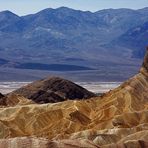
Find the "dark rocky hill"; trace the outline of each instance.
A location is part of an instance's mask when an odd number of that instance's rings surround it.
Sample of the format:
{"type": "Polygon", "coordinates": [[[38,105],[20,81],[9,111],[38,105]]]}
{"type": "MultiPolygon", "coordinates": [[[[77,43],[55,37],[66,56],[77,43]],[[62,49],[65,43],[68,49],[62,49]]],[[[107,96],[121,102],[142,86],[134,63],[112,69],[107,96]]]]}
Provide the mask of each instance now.
{"type": "Polygon", "coordinates": [[[37,81],[30,84],[17,90],[12,93],[15,93],[21,95],[32,100],[37,103],[52,103],[64,101],[68,99],[72,100],[79,99],[87,99],[96,95],[92,93],[70,81],[61,78],[55,77],[48,77],[48,78],[37,81]]]}

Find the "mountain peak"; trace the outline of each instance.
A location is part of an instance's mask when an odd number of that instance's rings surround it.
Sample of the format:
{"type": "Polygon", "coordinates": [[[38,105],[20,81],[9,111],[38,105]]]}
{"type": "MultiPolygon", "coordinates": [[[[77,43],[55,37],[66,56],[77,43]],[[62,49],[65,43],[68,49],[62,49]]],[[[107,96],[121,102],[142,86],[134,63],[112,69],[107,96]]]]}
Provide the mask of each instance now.
{"type": "Polygon", "coordinates": [[[121,8],[117,9],[109,8],[110,9],[105,9],[94,12],[97,13],[115,13],[116,14],[120,13],[124,13],[127,12],[125,13],[131,12],[135,12],[135,10],[127,8],[121,8]]]}
{"type": "Polygon", "coordinates": [[[5,11],[1,11],[0,13],[12,14],[12,12],[8,10],[3,10],[5,11]]]}
{"type": "Polygon", "coordinates": [[[18,18],[18,15],[17,15],[12,12],[8,10],[4,10],[6,11],[1,11],[0,14],[1,15],[13,16],[17,16],[18,18]]]}
{"type": "Polygon", "coordinates": [[[62,6],[62,7],[57,8],[56,10],[74,10],[74,9],[62,6]]]}
{"type": "Polygon", "coordinates": [[[54,9],[52,8],[47,8],[37,13],[43,12],[47,12],[56,11],[74,11],[74,9],[66,7],[59,7],[54,9]]]}
{"type": "Polygon", "coordinates": [[[63,7],[60,7],[53,10],[59,13],[70,13],[81,12],[81,10],[77,10],[67,7],[61,6],[63,7]]]}
{"type": "Polygon", "coordinates": [[[146,7],[144,8],[136,10],[141,13],[148,13],[148,7],[146,7]]]}

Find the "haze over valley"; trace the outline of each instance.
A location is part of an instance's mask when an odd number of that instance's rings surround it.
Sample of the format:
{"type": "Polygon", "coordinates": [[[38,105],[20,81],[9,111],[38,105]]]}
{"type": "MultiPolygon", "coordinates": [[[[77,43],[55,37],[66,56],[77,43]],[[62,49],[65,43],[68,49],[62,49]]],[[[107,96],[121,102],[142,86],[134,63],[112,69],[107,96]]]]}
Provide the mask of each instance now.
{"type": "Polygon", "coordinates": [[[141,64],[145,52],[145,48],[147,44],[148,18],[148,8],[138,9],[140,10],[124,9],[106,9],[95,12],[75,10],[67,7],[61,7],[56,9],[48,8],[37,13],[24,16],[19,16],[9,11],[4,11],[0,12],[0,56],[1,54],[0,63],[0,81],[13,81],[17,79],[17,81],[25,81],[35,80],[48,75],[61,75],[75,81],[123,81],[136,73],[141,64]]]}

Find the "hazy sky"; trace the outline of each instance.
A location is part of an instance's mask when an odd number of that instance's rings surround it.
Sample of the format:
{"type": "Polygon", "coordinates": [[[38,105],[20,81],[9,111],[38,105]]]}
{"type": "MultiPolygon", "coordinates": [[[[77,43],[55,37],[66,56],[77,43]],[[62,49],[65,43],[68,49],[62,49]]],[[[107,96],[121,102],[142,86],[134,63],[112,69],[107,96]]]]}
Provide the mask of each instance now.
{"type": "Polygon", "coordinates": [[[51,7],[51,8],[55,8],[59,7],[64,6],[76,9],[85,10],[96,11],[101,9],[114,8],[128,8],[137,9],[145,7],[148,7],[148,0],[0,0],[0,11],[5,10],[9,10],[19,15],[23,15],[31,13],[34,13],[43,9],[51,7]]]}

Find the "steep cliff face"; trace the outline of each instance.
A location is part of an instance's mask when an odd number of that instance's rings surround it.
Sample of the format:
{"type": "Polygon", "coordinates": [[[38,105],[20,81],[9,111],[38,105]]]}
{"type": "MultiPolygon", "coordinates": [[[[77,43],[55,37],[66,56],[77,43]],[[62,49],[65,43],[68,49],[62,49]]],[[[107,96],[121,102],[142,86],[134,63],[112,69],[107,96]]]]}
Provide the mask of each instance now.
{"type": "MultiPolygon", "coordinates": [[[[0,134],[0,139],[5,138],[24,137],[33,136],[38,137],[47,138],[49,143],[51,147],[56,148],[74,148],[72,147],[80,148],[84,148],[88,146],[94,148],[112,148],[123,147],[129,148],[133,147],[142,148],[147,148],[148,144],[148,76],[148,51],[147,51],[143,64],[138,74],[133,77],[122,84],[122,85],[100,97],[97,97],[86,100],[74,101],[71,100],[59,103],[51,104],[33,104],[13,107],[5,108],[0,109],[0,128],[2,132],[0,134]]],[[[8,144],[12,142],[14,139],[8,140],[1,140],[0,145],[4,146],[3,145],[3,141],[8,144]]]]}
{"type": "Polygon", "coordinates": [[[0,146],[3,148],[11,148],[9,147],[14,148],[71,148],[69,147],[76,148],[98,148],[100,147],[96,145],[92,142],[88,140],[82,141],[84,140],[64,140],[57,142],[53,141],[49,141],[48,139],[43,138],[27,137],[22,137],[20,138],[12,138],[8,140],[6,139],[0,140],[0,146]]]}
{"type": "Polygon", "coordinates": [[[147,49],[146,55],[145,55],[143,64],[140,70],[141,73],[147,76],[148,74],[148,46],[147,49]]]}

